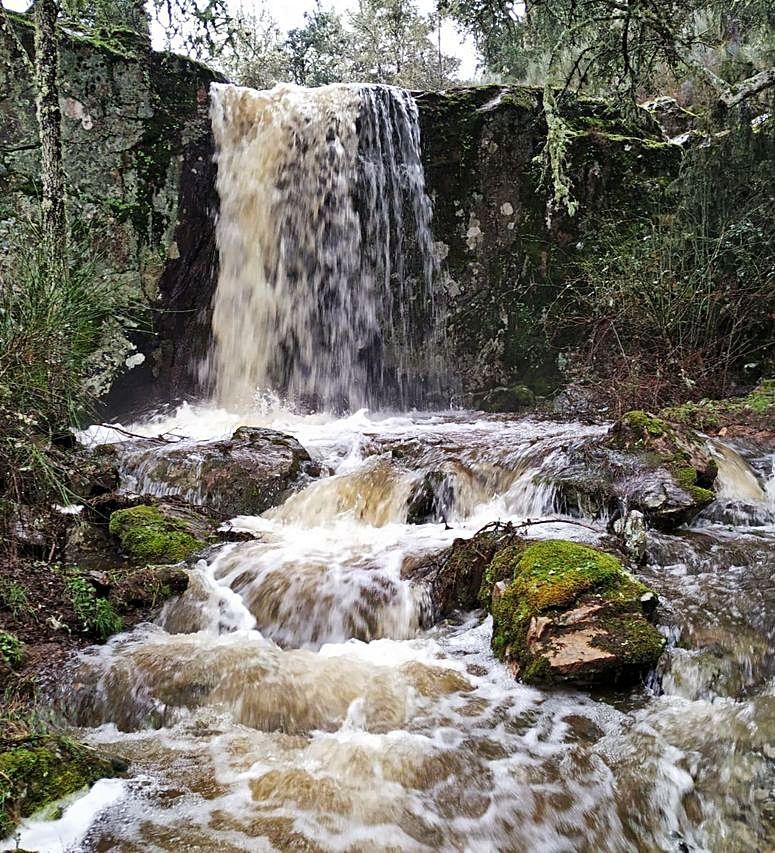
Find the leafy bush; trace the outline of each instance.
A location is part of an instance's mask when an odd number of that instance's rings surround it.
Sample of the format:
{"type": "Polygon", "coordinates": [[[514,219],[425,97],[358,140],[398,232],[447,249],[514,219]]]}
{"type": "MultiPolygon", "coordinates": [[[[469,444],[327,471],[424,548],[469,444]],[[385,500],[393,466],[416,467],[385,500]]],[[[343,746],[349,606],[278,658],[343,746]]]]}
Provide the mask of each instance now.
{"type": "Polygon", "coordinates": [[[24,655],[23,644],[14,634],[0,629],[0,659],[12,668],[18,668],[23,661],[24,655]]]}
{"type": "Polygon", "coordinates": [[[627,226],[618,220],[603,226],[587,244],[579,278],[548,315],[548,325],[557,336],[570,333],[581,342],[571,361],[572,373],[592,384],[596,391],[618,403],[622,410],[642,406],[658,408],[674,401],[729,394],[741,376],[750,382],[767,373],[773,356],[775,308],[775,182],[771,165],[775,156],[775,131],[772,120],[755,132],[744,122],[735,131],[688,151],[672,194],[673,208],[627,226]]]}
{"type": "Polygon", "coordinates": [[[50,449],[53,443],[79,421],[94,400],[94,379],[102,368],[97,359],[106,332],[121,323],[124,314],[120,291],[112,281],[97,274],[95,258],[82,240],[72,238],[66,250],[57,252],[47,245],[40,227],[16,222],[14,233],[0,254],[0,495],[18,501],[54,496],[65,497],[64,475],[50,449]]]}
{"type": "Polygon", "coordinates": [[[76,617],[80,620],[84,631],[97,637],[103,639],[122,630],[123,622],[121,618],[115,611],[111,603],[106,599],[97,597],[93,587],[79,574],[74,574],[67,580],[67,588],[76,617]]]}

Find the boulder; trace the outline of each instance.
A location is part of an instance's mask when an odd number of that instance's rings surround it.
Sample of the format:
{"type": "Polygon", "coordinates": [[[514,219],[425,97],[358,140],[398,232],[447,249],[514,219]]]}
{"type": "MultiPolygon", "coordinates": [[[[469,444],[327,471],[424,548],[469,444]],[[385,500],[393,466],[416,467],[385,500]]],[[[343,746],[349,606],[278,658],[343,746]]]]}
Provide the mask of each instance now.
{"type": "Polygon", "coordinates": [[[631,510],[624,516],[615,521],[613,527],[614,532],[621,537],[626,551],[635,562],[640,563],[645,559],[647,544],[647,537],[645,519],[643,513],[638,510],[631,510]]]}
{"type": "Polygon", "coordinates": [[[531,407],[536,403],[535,393],[525,385],[517,384],[518,385],[496,387],[483,394],[475,395],[473,401],[476,406],[485,412],[505,412],[510,413],[522,411],[531,407]]]}
{"type": "Polygon", "coordinates": [[[158,566],[148,566],[124,576],[112,591],[113,596],[123,609],[152,610],[168,599],[186,591],[189,583],[189,574],[183,567],[172,565],[160,565],[158,566]]]}
{"type": "Polygon", "coordinates": [[[621,517],[634,510],[641,512],[648,526],[668,531],[688,522],[716,498],[713,489],[718,469],[705,439],[690,429],[676,425],[642,411],[631,411],[613,425],[605,441],[595,445],[589,443],[574,450],[566,470],[553,475],[550,480],[557,490],[559,509],[572,515],[621,517]]]}
{"type": "Polygon", "coordinates": [[[89,747],[79,744],[70,737],[64,735],[50,734],[45,736],[31,735],[28,739],[20,738],[0,744],[0,839],[10,834],[20,819],[31,815],[47,805],[92,784],[100,778],[115,776],[127,769],[125,763],[118,760],[112,760],[89,747]]]}
{"type": "Polygon", "coordinates": [[[691,430],[682,428],[642,411],[632,411],[627,413],[613,426],[609,435],[609,445],[635,457],[643,473],[638,479],[625,479],[619,484],[618,497],[628,507],[640,510],[653,525],[668,530],[688,521],[714,500],[713,486],[718,473],[718,467],[710,451],[706,440],[691,430]]]}
{"type": "Polygon", "coordinates": [[[675,139],[693,130],[697,121],[697,116],[679,104],[675,98],[669,96],[662,95],[640,105],[652,115],[662,130],[666,139],[675,139]]]}
{"type": "Polygon", "coordinates": [[[295,438],[270,429],[239,427],[230,439],[185,445],[132,442],[121,449],[122,486],[138,493],[161,496],[176,495],[194,505],[206,507],[216,512],[222,520],[239,515],[256,515],[282,502],[291,489],[320,473],[319,467],[295,438]]]}
{"type": "Polygon", "coordinates": [[[612,684],[634,680],[655,665],[666,641],[647,619],[655,607],[656,597],[649,589],[626,572],[617,558],[588,546],[563,540],[529,541],[516,539],[508,547],[498,550],[488,567],[485,577],[491,586],[490,605],[493,617],[492,649],[522,681],[536,683],[612,684]]]}
{"type": "Polygon", "coordinates": [[[122,552],[130,562],[137,564],[169,564],[185,561],[204,548],[214,537],[216,530],[215,522],[185,505],[164,501],[158,501],[152,504],[147,503],[114,511],[109,519],[109,532],[120,544],[122,552]]]}

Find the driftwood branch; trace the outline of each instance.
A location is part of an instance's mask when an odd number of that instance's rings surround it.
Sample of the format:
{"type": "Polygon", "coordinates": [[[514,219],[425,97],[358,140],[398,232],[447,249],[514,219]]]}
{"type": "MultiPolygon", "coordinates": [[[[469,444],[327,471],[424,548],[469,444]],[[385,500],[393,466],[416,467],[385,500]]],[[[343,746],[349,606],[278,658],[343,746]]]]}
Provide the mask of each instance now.
{"type": "Polygon", "coordinates": [[[147,436],[134,433],[116,425],[104,423],[99,423],[95,425],[107,429],[112,430],[128,437],[142,440],[167,444],[179,443],[183,438],[176,436],[172,438],[165,438],[166,435],[174,435],[170,433],[163,433],[157,436],[147,436]]]}

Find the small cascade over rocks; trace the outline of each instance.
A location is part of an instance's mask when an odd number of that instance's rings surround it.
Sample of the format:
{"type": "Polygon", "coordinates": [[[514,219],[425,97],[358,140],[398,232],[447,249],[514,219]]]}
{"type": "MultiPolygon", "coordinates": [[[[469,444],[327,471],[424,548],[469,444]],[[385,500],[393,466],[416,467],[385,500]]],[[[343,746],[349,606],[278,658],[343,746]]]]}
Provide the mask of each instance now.
{"type": "Polygon", "coordinates": [[[775,453],[747,459],[733,447],[715,439],[708,444],[719,469],[715,484],[716,500],[702,512],[694,525],[723,524],[738,526],[760,527],[775,524],[775,453]]]}
{"type": "MultiPolygon", "coordinates": [[[[208,516],[208,530],[186,551],[188,586],[157,618],[80,655],[64,681],[64,710],[94,744],[114,748],[133,763],[120,799],[97,814],[80,843],[84,849],[331,850],[735,850],[775,848],[771,801],[775,668],[771,584],[775,554],[772,459],[750,458],[638,411],[613,426],[455,411],[370,414],[366,407],[429,405],[445,377],[438,347],[428,204],[423,185],[416,111],[408,93],[386,87],[338,86],[311,91],[285,85],[266,92],[216,85],[211,97],[218,160],[220,277],[213,307],[214,347],[206,369],[221,407],[191,405],[127,429],[90,431],[126,490],[150,493],[140,517],[161,509],[158,495],[175,495],[208,516]],[[557,682],[617,688],[659,661],[648,691],[619,694],[616,702],[551,688],[557,682]],[[635,575],[622,571],[627,546],[635,575]]],[[[114,511],[107,529],[129,557],[114,511]]]]}
{"type": "MultiPolygon", "coordinates": [[[[192,567],[187,591],[166,605],[156,624],[140,626],[82,654],[66,677],[65,708],[71,722],[87,727],[88,741],[124,756],[133,764],[120,799],[95,817],[81,842],[84,849],[224,849],[505,850],[756,849],[757,839],[775,839],[767,798],[771,780],[773,642],[771,584],[775,531],[772,527],[733,529],[714,523],[664,532],[648,528],[642,565],[628,567],[659,596],[658,629],[669,641],[650,690],[617,695],[617,701],[520,683],[492,653],[493,619],[478,609],[485,581],[502,605],[515,567],[508,561],[489,574],[485,532],[510,521],[509,534],[528,543],[533,573],[555,576],[540,540],[572,540],[586,574],[586,544],[616,552],[610,515],[569,496],[569,488],[601,490],[608,480],[593,450],[609,441],[609,426],[457,413],[302,415],[288,409],[235,411],[185,405],[178,413],[126,428],[135,435],[187,437],[158,453],[199,459],[235,434],[264,440],[268,428],[294,437],[321,474],[298,482],[262,515],[244,514],[228,520],[233,534],[250,538],[208,547],[192,567]],[[475,549],[483,564],[457,563],[475,549]]],[[[600,634],[592,620],[617,633],[625,610],[594,611],[589,602],[563,602],[551,630],[597,644],[600,634]]],[[[766,488],[767,463],[733,459],[751,488],[750,473],[766,488]]],[[[532,645],[550,640],[543,615],[525,637],[532,645]]],[[[127,457],[125,480],[150,474],[127,457]]],[[[508,612],[498,605],[496,625],[501,635],[508,626],[508,612]]],[[[721,463],[719,493],[735,481],[721,463]]],[[[604,446],[603,463],[625,453],[604,446]]],[[[95,441],[127,438],[95,431],[95,441]]],[[[518,651],[516,632],[502,636],[518,651]]]]}
{"type": "Polygon", "coordinates": [[[434,297],[430,201],[425,192],[416,104],[406,91],[386,86],[338,85],[309,89],[284,84],[266,92],[215,83],[211,88],[211,117],[216,146],[220,211],[216,228],[221,270],[213,302],[213,350],[204,371],[220,403],[230,405],[249,403],[257,392],[271,389],[313,408],[342,410],[395,405],[405,409],[438,396],[441,364],[434,297]]]}

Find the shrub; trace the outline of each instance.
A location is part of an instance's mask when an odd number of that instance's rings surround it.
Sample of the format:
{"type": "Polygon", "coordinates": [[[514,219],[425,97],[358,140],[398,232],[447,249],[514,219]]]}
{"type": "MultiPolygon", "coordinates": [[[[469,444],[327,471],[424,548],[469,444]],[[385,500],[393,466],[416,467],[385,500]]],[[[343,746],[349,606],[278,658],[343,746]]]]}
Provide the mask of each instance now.
{"type": "Polygon", "coordinates": [[[571,333],[579,343],[571,361],[571,377],[586,380],[602,396],[619,404],[620,411],[632,408],[657,408],[682,400],[729,394],[741,378],[750,382],[767,373],[775,342],[772,332],[775,315],[775,234],[770,226],[775,217],[775,185],[771,164],[775,155],[775,123],[769,121],[755,133],[746,122],[710,144],[697,146],[685,154],[680,177],[670,191],[670,209],[658,211],[650,218],[623,225],[620,218],[603,225],[585,247],[580,276],[551,310],[547,322],[556,338],[571,333]]]}
{"type": "Polygon", "coordinates": [[[79,574],[73,574],[67,581],[67,587],[71,602],[76,616],[81,623],[84,631],[97,637],[103,639],[122,630],[123,626],[123,620],[115,611],[110,601],[106,599],[97,597],[93,587],[79,574]]]}
{"type": "Polygon", "coordinates": [[[22,643],[14,634],[0,629],[0,659],[7,665],[14,669],[19,667],[23,661],[24,655],[24,648],[22,643]]]}
{"type": "Polygon", "coordinates": [[[64,251],[57,252],[47,245],[41,230],[33,224],[15,222],[12,236],[0,250],[0,499],[31,503],[39,500],[68,499],[66,467],[54,447],[58,438],[66,434],[91,409],[103,370],[116,371],[116,359],[105,361],[105,338],[132,323],[125,301],[115,283],[98,273],[96,259],[83,240],[72,238],[64,251]]]}

